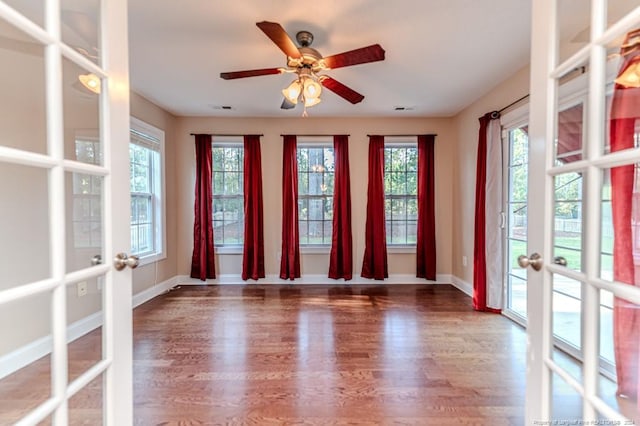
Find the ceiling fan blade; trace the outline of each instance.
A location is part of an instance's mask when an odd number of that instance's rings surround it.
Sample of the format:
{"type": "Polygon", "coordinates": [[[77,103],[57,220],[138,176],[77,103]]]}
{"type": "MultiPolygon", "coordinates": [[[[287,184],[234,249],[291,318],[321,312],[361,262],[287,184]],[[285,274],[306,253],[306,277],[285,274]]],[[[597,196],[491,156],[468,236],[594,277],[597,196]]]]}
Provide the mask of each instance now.
{"type": "Polygon", "coordinates": [[[284,97],[281,105],[281,109],[285,109],[286,110],[295,108],[296,105],[291,102],[285,97],[284,97]]]}
{"type": "Polygon", "coordinates": [[[268,75],[281,74],[281,68],[266,68],[264,69],[246,70],[242,71],[226,72],[221,73],[220,77],[225,80],[242,78],[259,76],[268,75]]]}
{"type": "Polygon", "coordinates": [[[326,57],[323,60],[327,67],[331,69],[378,61],[385,60],[385,52],[379,44],[373,45],[326,57]]]}
{"type": "Polygon", "coordinates": [[[320,79],[321,84],[325,87],[353,104],[356,104],[360,102],[364,99],[364,96],[334,79],[330,77],[326,76],[322,76],[320,79]]]}
{"type": "Polygon", "coordinates": [[[256,23],[256,24],[288,57],[295,58],[300,58],[301,56],[298,48],[280,24],[272,22],[264,21],[256,23]]]}

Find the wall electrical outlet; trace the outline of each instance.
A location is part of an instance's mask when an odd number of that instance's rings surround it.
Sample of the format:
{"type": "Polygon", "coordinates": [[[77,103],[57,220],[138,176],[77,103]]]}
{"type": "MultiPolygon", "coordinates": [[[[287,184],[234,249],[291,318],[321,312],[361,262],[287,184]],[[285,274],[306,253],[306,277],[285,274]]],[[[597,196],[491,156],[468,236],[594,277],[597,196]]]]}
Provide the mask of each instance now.
{"type": "Polygon", "coordinates": [[[468,262],[467,260],[467,256],[462,256],[462,264],[465,268],[466,267],[468,262]]]}
{"type": "Polygon", "coordinates": [[[77,296],[80,297],[84,296],[86,295],[88,290],[87,287],[87,283],[86,281],[82,281],[77,283],[77,296]]]}

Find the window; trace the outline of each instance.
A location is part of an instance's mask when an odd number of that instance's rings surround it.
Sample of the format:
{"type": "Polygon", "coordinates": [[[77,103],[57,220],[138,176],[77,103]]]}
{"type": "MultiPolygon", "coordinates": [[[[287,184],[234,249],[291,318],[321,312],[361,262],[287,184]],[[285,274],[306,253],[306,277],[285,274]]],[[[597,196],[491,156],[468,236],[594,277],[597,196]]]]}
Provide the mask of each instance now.
{"type": "Polygon", "coordinates": [[[129,153],[130,157],[131,229],[131,253],[140,257],[143,263],[159,259],[164,257],[165,239],[164,204],[164,132],[132,117],[131,122],[129,153]]]}
{"type": "Polygon", "coordinates": [[[242,246],[244,239],[244,178],[244,148],[242,143],[212,143],[213,171],[213,214],[214,244],[219,247],[226,246],[242,246]]]}
{"type": "Polygon", "coordinates": [[[404,246],[417,244],[417,218],[418,214],[417,191],[417,143],[412,143],[385,144],[385,166],[384,175],[386,230],[386,240],[388,245],[404,246]]]}
{"type": "Polygon", "coordinates": [[[330,246],[332,241],[333,202],[334,184],[334,153],[332,144],[327,143],[323,144],[298,144],[297,150],[298,172],[298,208],[299,230],[299,245],[304,246],[330,246]]]}

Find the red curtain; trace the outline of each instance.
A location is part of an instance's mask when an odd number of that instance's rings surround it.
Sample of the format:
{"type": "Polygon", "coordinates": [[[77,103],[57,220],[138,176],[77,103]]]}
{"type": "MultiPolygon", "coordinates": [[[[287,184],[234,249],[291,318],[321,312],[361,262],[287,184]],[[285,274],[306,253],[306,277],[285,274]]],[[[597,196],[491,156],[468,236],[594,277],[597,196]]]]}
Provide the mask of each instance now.
{"type": "MultiPolygon", "coordinates": [[[[611,169],[611,187],[612,215],[614,232],[613,263],[614,280],[631,285],[640,286],[640,247],[633,240],[634,232],[633,225],[640,225],[640,216],[637,205],[639,200],[638,187],[634,188],[636,177],[636,165],[630,164],[611,169]]],[[[640,373],[639,363],[640,351],[640,310],[638,306],[623,299],[615,298],[613,315],[614,327],[614,349],[617,374],[618,394],[638,398],[639,377],[640,373]]],[[[616,83],[612,101],[610,123],[610,143],[612,152],[633,148],[637,122],[640,118],[640,88],[626,87],[616,83]]],[[[619,75],[634,63],[640,62],[640,48],[626,53],[619,75]]]]}
{"type": "Polygon", "coordinates": [[[265,277],[264,252],[262,172],[261,165],[261,154],[260,137],[256,135],[245,135],[244,140],[244,239],[242,273],[242,280],[251,279],[255,280],[265,277]]]}
{"type": "Polygon", "coordinates": [[[336,135],[334,138],[334,151],[335,167],[334,186],[333,209],[332,242],[328,277],[334,279],[344,278],[346,280],[352,279],[352,241],[351,218],[350,176],[349,161],[348,136],[344,135],[336,135]]]}
{"type": "Polygon", "coordinates": [[[487,149],[487,132],[489,124],[491,120],[491,113],[488,113],[479,119],[480,122],[476,176],[475,213],[474,246],[473,303],[474,309],[482,311],[487,310],[486,300],[487,298],[487,279],[485,245],[486,240],[485,233],[486,171],[487,149]]]}
{"type": "Polygon", "coordinates": [[[436,249],[435,226],[435,196],[434,173],[434,149],[435,135],[419,135],[418,140],[418,209],[417,242],[416,255],[417,259],[417,277],[432,280],[436,280],[436,249]]]}
{"type": "Polygon", "coordinates": [[[365,249],[361,277],[370,278],[381,280],[388,277],[388,270],[385,223],[384,165],[384,136],[372,135],[369,141],[367,211],[365,237],[365,249]]]}
{"type": "Polygon", "coordinates": [[[195,197],[194,214],[194,243],[190,276],[204,281],[208,278],[215,278],[214,235],[213,237],[212,206],[212,135],[195,135],[196,159],[195,197]]]}
{"type": "Polygon", "coordinates": [[[282,249],[280,271],[280,278],[293,280],[301,276],[300,269],[299,237],[298,216],[298,192],[297,169],[297,141],[295,135],[284,135],[283,142],[282,203],[282,249]]]}

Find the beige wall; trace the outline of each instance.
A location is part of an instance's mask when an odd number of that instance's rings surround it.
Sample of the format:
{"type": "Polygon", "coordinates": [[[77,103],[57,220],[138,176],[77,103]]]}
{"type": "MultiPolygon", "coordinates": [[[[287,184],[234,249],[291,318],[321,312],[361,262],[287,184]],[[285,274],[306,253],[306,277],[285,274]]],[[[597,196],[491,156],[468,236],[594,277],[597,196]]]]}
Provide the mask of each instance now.
{"type": "Polygon", "coordinates": [[[529,68],[525,67],[508,79],[501,83],[484,96],[458,114],[453,121],[457,132],[457,142],[454,156],[455,160],[452,164],[453,170],[453,201],[452,258],[452,275],[472,285],[473,279],[473,255],[474,233],[476,165],[479,123],[478,119],[486,113],[503,108],[529,92],[529,68]],[[463,266],[462,259],[463,255],[467,257],[467,267],[463,266]]]}
{"type": "MultiPolygon", "coordinates": [[[[368,134],[415,134],[436,133],[435,161],[436,193],[437,273],[442,274],[451,274],[451,262],[453,214],[452,207],[453,171],[450,166],[454,160],[454,147],[456,143],[456,134],[452,119],[340,118],[253,118],[241,119],[182,117],[178,119],[176,137],[177,146],[176,157],[177,184],[178,192],[175,206],[178,218],[178,275],[189,275],[192,248],[195,164],[194,139],[189,133],[264,134],[261,140],[263,176],[265,233],[265,263],[267,275],[277,275],[279,271],[281,240],[281,194],[282,134],[349,134],[351,178],[354,259],[354,275],[359,277],[364,249],[364,240],[366,209],[368,134]]],[[[326,274],[328,270],[328,254],[303,254],[301,261],[302,274],[326,274]]],[[[390,254],[389,259],[390,274],[415,274],[415,254],[390,254]]],[[[217,273],[222,274],[241,274],[241,255],[217,255],[217,273]]]]}
{"type": "Polygon", "coordinates": [[[131,93],[130,106],[132,116],[165,131],[165,185],[166,197],[165,201],[166,211],[166,259],[139,267],[133,271],[133,294],[137,294],[157,284],[176,276],[178,255],[177,248],[177,206],[176,199],[178,191],[176,175],[176,149],[177,145],[176,134],[176,117],[170,114],[144,98],[135,93],[131,93]]]}

